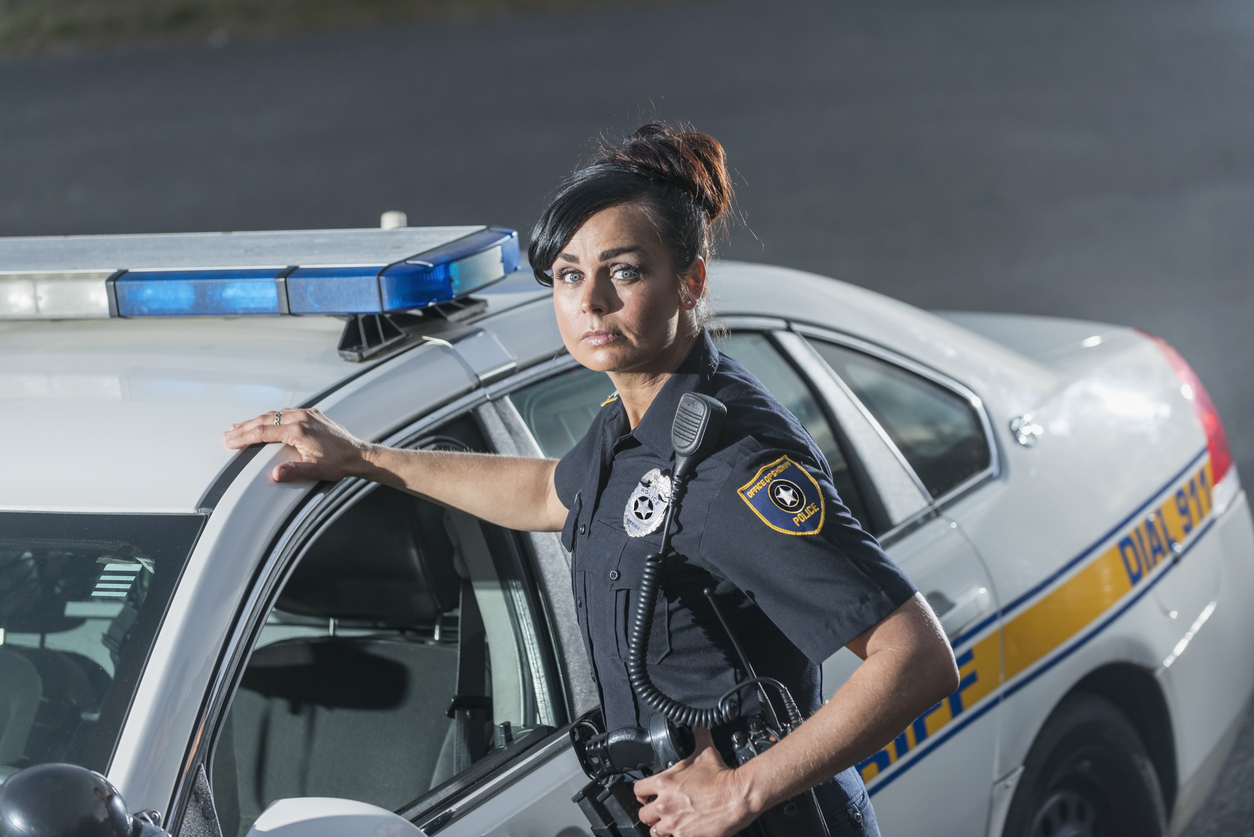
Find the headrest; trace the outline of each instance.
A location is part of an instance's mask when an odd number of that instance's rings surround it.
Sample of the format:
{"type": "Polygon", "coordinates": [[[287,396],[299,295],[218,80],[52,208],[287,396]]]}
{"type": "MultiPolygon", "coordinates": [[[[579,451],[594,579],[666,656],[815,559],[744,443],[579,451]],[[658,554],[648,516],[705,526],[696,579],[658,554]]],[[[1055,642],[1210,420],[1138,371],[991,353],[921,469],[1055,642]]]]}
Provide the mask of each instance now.
{"type": "Polygon", "coordinates": [[[427,501],[381,485],[351,507],[320,534],[305,553],[276,604],[280,610],[307,616],[368,621],[396,627],[429,622],[458,606],[461,581],[454,564],[454,549],[444,525],[444,510],[427,501]]]}

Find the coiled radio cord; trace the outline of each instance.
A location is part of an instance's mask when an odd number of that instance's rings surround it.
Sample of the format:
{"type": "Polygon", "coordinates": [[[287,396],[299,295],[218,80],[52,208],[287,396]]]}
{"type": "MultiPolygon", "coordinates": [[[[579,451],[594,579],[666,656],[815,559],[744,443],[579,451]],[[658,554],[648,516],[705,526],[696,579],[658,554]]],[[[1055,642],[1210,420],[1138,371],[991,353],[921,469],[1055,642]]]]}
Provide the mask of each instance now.
{"type": "Polygon", "coordinates": [[[801,725],[802,716],[789,690],[781,683],[771,678],[753,676],[739,683],[722,696],[714,707],[698,708],[678,701],[662,692],[653,682],[648,671],[646,656],[665,559],[670,550],[672,523],[686,491],[690,476],[677,467],[672,486],[672,494],[663,525],[663,540],[659,551],[646,557],[640,584],[632,606],[632,616],[628,636],[629,646],[627,668],[630,685],[639,699],[652,710],[663,715],[676,725],[705,727],[708,731],[736,720],[740,714],[740,702],[735,695],[743,689],[764,684],[773,686],[780,694],[792,730],[801,725]]]}
{"type": "Polygon", "coordinates": [[[638,590],[633,603],[631,622],[628,635],[629,648],[627,668],[630,685],[639,699],[651,709],[662,714],[674,724],[686,726],[699,726],[709,729],[731,722],[739,716],[739,704],[734,698],[736,689],[722,697],[716,707],[698,708],[680,702],[663,693],[653,682],[648,671],[646,656],[664,564],[664,556],[669,552],[672,526],[676,510],[681,504],[687,488],[688,477],[676,469],[671,496],[663,523],[663,538],[659,552],[647,556],[638,590]]]}

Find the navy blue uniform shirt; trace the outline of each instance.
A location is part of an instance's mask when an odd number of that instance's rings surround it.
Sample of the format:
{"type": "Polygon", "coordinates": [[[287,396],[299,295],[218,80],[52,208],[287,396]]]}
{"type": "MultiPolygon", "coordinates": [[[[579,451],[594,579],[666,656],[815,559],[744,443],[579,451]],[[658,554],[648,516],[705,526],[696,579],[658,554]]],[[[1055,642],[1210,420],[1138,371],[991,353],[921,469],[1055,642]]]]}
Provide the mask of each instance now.
{"type": "MultiPolygon", "coordinates": [[[[680,396],[690,391],[711,395],[727,405],[727,417],[715,451],[696,468],[672,534],[672,551],[657,602],[647,657],[652,681],[671,698],[707,708],[747,675],[702,590],[710,586],[758,675],[778,679],[790,689],[807,718],[821,705],[821,662],[914,596],[915,588],[855,520],[836,494],[827,462],[799,422],[740,364],[719,352],[707,334],[665,384],[633,432],[619,400],[607,401],[584,437],[558,464],[554,477],[557,494],[569,511],[561,539],[571,553],[576,608],[608,728],[647,724],[652,712],[637,700],[627,678],[628,620],[646,555],[659,550],[673,458],[671,427],[680,396]]],[[[866,798],[856,771],[849,770],[817,789],[834,833],[843,833],[832,817],[842,812],[873,829],[873,814],[854,811],[866,798]]],[[[741,692],[745,714],[757,711],[757,696],[749,688],[741,692]]]]}

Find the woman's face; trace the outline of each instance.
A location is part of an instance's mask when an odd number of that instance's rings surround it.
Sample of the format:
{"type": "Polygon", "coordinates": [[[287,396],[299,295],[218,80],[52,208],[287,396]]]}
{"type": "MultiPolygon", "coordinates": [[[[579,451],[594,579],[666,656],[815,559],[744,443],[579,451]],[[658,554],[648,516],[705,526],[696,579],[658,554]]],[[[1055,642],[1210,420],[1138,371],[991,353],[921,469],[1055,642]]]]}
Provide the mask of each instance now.
{"type": "Polygon", "coordinates": [[[681,348],[686,356],[689,341],[681,337],[681,313],[690,307],[681,298],[681,285],[687,285],[686,300],[697,299],[705,279],[701,259],[688,276],[680,276],[648,213],[638,205],[629,204],[605,209],[589,218],[576,232],[552,265],[554,305],[559,328],[567,350],[584,366],[597,371],[617,373],[656,373],[673,371],[682,357],[674,357],[681,348]]]}

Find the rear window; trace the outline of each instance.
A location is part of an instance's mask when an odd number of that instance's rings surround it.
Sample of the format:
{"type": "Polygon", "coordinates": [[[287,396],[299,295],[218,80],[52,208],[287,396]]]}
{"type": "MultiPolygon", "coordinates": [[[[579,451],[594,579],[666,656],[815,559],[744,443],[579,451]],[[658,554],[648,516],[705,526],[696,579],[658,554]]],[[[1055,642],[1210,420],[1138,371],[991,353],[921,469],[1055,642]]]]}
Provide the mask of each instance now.
{"type": "Polygon", "coordinates": [[[989,445],[979,414],[971,402],[957,393],[919,375],[878,358],[821,340],[811,340],[812,344],[876,419],[908,462],[932,497],[939,498],[989,467],[991,462],[989,445]]]}
{"type": "Polygon", "coordinates": [[[51,762],[68,762],[106,771],[141,672],[171,596],[205,519],[200,515],[109,515],[0,512],[0,782],[24,767],[51,762]]]}

